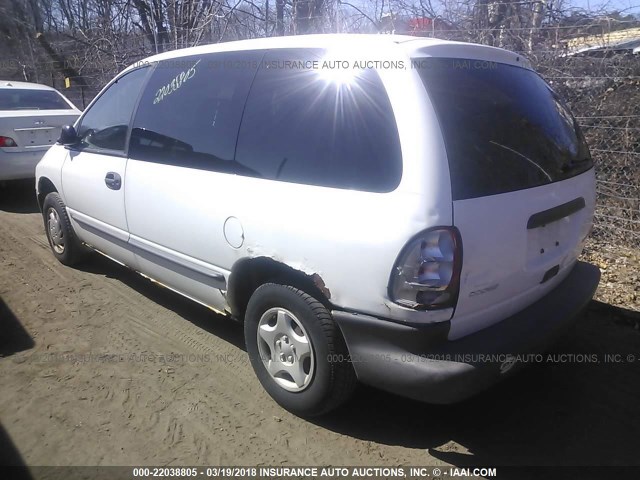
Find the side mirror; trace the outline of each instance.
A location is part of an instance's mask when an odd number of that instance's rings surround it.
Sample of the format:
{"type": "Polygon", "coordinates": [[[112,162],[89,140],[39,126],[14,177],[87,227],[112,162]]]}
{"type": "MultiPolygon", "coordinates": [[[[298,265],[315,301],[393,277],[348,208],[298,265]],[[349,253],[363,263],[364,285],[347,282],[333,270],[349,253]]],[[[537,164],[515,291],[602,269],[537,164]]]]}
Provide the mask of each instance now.
{"type": "Polygon", "coordinates": [[[72,125],[66,125],[62,127],[62,128],[58,143],[64,145],[73,145],[78,143],[79,139],[77,133],[75,129],[72,125]]]}

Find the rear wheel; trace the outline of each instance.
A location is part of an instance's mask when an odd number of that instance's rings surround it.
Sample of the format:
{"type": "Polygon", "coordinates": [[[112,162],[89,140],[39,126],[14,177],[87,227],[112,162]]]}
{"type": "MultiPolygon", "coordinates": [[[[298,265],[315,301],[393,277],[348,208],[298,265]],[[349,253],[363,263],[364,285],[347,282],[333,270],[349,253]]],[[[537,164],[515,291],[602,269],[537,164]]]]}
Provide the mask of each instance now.
{"type": "Polygon", "coordinates": [[[47,195],[43,203],[43,214],[46,234],[54,256],[62,263],[69,266],[76,264],[84,258],[86,252],[83,246],[77,238],[71,224],[64,204],[58,193],[52,192],[47,195]]]}
{"type": "Polygon", "coordinates": [[[249,301],[245,321],[245,340],[250,360],[259,380],[267,392],[285,409],[302,416],[313,416],[323,414],[337,407],[349,398],[356,384],[356,377],[348,358],[348,353],[339,329],[323,304],[303,291],[291,286],[269,283],[258,288],[249,301]]]}

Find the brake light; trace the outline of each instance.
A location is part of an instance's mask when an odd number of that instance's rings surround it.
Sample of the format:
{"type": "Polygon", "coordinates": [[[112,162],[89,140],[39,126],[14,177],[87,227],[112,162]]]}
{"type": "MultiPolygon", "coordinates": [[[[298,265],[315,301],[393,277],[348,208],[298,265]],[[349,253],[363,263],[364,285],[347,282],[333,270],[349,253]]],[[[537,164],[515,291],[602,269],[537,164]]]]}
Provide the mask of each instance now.
{"type": "Polygon", "coordinates": [[[0,147],[17,147],[16,143],[12,138],[8,137],[0,136],[0,147]]]}
{"type": "Polygon", "coordinates": [[[417,310],[441,309],[455,306],[458,295],[462,262],[462,248],[460,235],[457,229],[453,227],[436,227],[423,232],[410,241],[402,250],[392,272],[389,287],[389,295],[392,301],[400,305],[417,310]]]}

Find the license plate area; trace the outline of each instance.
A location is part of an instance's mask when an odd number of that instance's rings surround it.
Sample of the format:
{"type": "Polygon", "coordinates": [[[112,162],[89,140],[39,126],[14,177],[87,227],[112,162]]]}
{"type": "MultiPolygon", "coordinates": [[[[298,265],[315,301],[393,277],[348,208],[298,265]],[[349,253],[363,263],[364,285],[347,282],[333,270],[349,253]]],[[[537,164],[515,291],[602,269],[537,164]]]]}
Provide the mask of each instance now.
{"type": "Polygon", "coordinates": [[[568,250],[570,237],[570,218],[565,219],[528,231],[527,246],[527,265],[528,269],[536,269],[544,266],[552,262],[559,263],[557,260],[568,250]]]}
{"type": "Polygon", "coordinates": [[[549,267],[557,264],[561,264],[563,259],[570,253],[575,251],[575,247],[579,239],[585,208],[584,198],[579,197],[571,201],[534,214],[530,217],[527,226],[527,269],[531,271],[549,267]]]}
{"type": "Polygon", "coordinates": [[[57,140],[56,135],[57,129],[53,127],[38,127],[40,128],[24,129],[16,129],[15,132],[19,135],[17,135],[20,140],[20,146],[27,148],[31,147],[48,146],[53,145],[57,140]]]}

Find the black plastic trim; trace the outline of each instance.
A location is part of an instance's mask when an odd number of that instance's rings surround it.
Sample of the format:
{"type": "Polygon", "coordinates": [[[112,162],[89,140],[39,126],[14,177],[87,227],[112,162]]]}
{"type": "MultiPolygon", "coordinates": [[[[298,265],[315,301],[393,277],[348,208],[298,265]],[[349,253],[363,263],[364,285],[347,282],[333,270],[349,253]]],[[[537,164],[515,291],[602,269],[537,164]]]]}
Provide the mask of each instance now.
{"type": "Polygon", "coordinates": [[[555,266],[546,271],[541,282],[540,281],[541,284],[546,282],[558,274],[560,267],[559,265],[555,265],[555,266]]]}
{"type": "Polygon", "coordinates": [[[600,271],[596,266],[579,261],[566,278],[544,297],[516,314],[480,331],[452,341],[448,337],[451,323],[449,321],[417,327],[404,326],[367,316],[338,311],[331,312],[342,332],[349,351],[350,359],[360,382],[397,394],[425,402],[448,404],[463,400],[485,389],[518,369],[524,362],[510,363],[504,361],[507,356],[542,352],[571,326],[589,304],[599,283],[600,271]]]}
{"type": "Polygon", "coordinates": [[[553,222],[571,215],[584,208],[587,206],[583,197],[580,197],[573,200],[547,210],[542,211],[531,216],[528,221],[527,225],[527,229],[533,229],[544,226],[553,222]]]}
{"type": "Polygon", "coordinates": [[[213,271],[207,268],[158,249],[150,246],[140,241],[135,237],[131,236],[128,243],[135,254],[139,254],[143,252],[171,263],[172,264],[191,271],[208,278],[212,281],[216,283],[215,287],[224,290],[226,289],[226,281],[224,276],[222,273],[213,271]]]}

